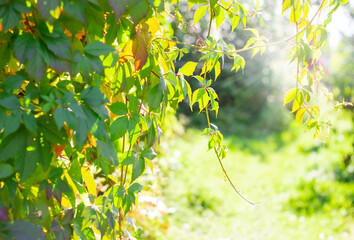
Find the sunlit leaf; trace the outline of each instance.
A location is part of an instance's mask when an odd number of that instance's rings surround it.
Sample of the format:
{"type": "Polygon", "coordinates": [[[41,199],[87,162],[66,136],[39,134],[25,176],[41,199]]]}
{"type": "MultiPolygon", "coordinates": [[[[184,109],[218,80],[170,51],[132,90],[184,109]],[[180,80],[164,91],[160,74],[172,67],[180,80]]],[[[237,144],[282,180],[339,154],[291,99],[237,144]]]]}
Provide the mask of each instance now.
{"type": "Polygon", "coordinates": [[[304,114],[306,113],[306,110],[304,108],[300,108],[296,113],[296,120],[297,122],[302,123],[304,114]]]}
{"type": "Polygon", "coordinates": [[[96,195],[96,184],[92,175],[89,168],[87,167],[81,167],[81,171],[82,177],[85,182],[88,192],[93,195],[96,195]]]}
{"type": "Polygon", "coordinates": [[[205,5],[200,7],[195,11],[193,25],[197,24],[200,20],[205,14],[208,8],[208,5],[205,5]]]}
{"type": "Polygon", "coordinates": [[[284,97],[283,104],[284,105],[290,102],[295,98],[297,91],[297,89],[295,88],[291,88],[293,89],[288,90],[285,95],[284,97]]]}
{"type": "Polygon", "coordinates": [[[179,69],[179,73],[180,73],[186,76],[190,76],[193,75],[194,72],[197,65],[197,63],[195,62],[187,62],[187,63],[183,65],[183,67],[179,69]]]}

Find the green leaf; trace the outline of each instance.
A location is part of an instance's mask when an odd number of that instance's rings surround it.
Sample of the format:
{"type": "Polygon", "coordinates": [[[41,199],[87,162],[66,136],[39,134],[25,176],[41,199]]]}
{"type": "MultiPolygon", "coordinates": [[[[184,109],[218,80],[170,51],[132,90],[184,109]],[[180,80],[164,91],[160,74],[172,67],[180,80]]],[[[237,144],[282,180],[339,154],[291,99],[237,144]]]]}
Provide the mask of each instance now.
{"type": "Polygon", "coordinates": [[[129,119],[125,116],[117,118],[113,123],[112,123],[110,131],[111,135],[112,141],[116,141],[115,140],[120,138],[124,136],[127,131],[128,127],[129,119]]]}
{"type": "Polygon", "coordinates": [[[54,114],[54,119],[59,130],[60,129],[63,127],[65,120],[65,112],[63,108],[59,107],[60,108],[55,109],[54,114]]]}
{"type": "Polygon", "coordinates": [[[37,123],[36,119],[32,113],[30,112],[26,112],[23,114],[23,118],[24,124],[28,130],[29,130],[36,135],[37,133],[37,123]]]}
{"type": "Polygon", "coordinates": [[[129,135],[129,139],[131,143],[135,143],[140,135],[140,128],[139,124],[141,119],[144,119],[139,117],[141,116],[135,112],[131,118],[129,118],[128,129],[129,135]]]}
{"type": "Polygon", "coordinates": [[[81,98],[86,104],[91,105],[100,105],[105,103],[108,101],[102,92],[97,88],[93,87],[91,87],[84,89],[81,93],[81,98]]]}
{"type": "Polygon", "coordinates": [[[200,88],[196,90],[193,93],[191,105],[192,105],[200,99],[206,94],[207,94],[205,89],[204,88],[200,88]]]}
{"type": "Polygon", "coordinates": [[[156,87],[151,88],[151,89],[148,93],[147,99],[148,105],[150,110],[154,110],[159,108],[162,102],[163,98],[163,91],[160,91],[159,89],[159,85],[154,86],[156,87]]]}
{"type": "Polygon", "coordinates": [[[200,7],[195,11],[193,25],[197,24],[200,20],[205,14],[208,8],[208,5],[205,5],[200,7]]]}
{"type": "Polygon", "coordinates": [[[19,36],[18,36],[14,42],[14,52],[17,59],[22,63],[23,63],[27,60],[31,59],[34,55],[36,52],[36,41],[33,37],[32,34],[26,32],[19,36]]]}
{"type": "Polygon", "coordinates": [[[60,25],[56,22],[53,26],[53,30],[54,31],[50,32],[46,24],[42,23],[40,23],[38,27],[40,29],[41,33],[41,38],[50,51],[51,51],[55,54],[54,55],[66,60],[71,60],[71,45],[68,39],[60,25]]]}
{"type": "Polygon", "coordinates": [[[23,76],[19,75],[13,75],[5,79],[3,83],[2,82],[2,87],[5,91],[9,93],[20,88],[22,84],[25,79],[23,76]]]}
{"type": "Polygon", "coordinates": [[[109,13],[111,14],[107,15],[106,19],[108,27],[107,30],[105,37],[105,40],[106,44],[112,44],[115,40],[117,38],[117,34],[118,28],[116,19],[114,13],[109,13]]]}
{"type": "Polygon", "coordinates": [[[116,21],[118,22],[121,16],[125,11],[129,2],[129,0],[109,0],[109,3],[116,17],[116,21]]]}
{"type": "Polygon", "coordinates": [[[61,107],[58,108],[54,110],[54,119],[59,130],[60,129],[63,127],[65,121],[67,124],[70,128],[74,128],[76,126],[77,122],[77,118],[73,112],[69,111],[68,110],[61,107]]]}
{"type": "Polygon", "coordinates": [[[43,167],[44,169],[48,169],[49,166],[53,156],[51,145],[50,143],[46,141],[41,142],[37,141],[39,156],[39,162],[43,167]]]}
{"type": "Polygon", "coordinates": [[[191,105],[198,101],[199,105],[199,113],[205,108],[206,108],[210,100],[210,98],[207,92],[204,88],[200,88],[196,90],[195,90],[193,94],[191,105]]]}
{"type": "Polygon", "coordinates": [[[41,55],[39,44],[39,42],[38,41],[35,48],[36,50],[33,56],[33,57],[30,58],[27,63],[26,68],[27,73],[38,82],[41,80],[47,68],[41,55]]]}
{"type": "Polygon", "coordinates": [[[126,165],[124,166],[129,165],[134,163],[137,157],[137,154],[135,152],[129,151],[124,152],[121,156],[120,159],[120,162],[121,160],[120,164],[124,165],[126,165]]]}
{"type": "Polygon", "coordinates": [[[60,7],[61,0],[38,0],[37,3],[37,7],[39,12],[42,16],[43,18],[47,20],[52,19],[55,15],[54,13],[56,9],[60,7]]]}
{"type": "Polygon", "coordinates": [[[139,193],[142,189],[144,187],[140,184],[138,183],[134,183],[128,188],[128,192],[129,191],[135,194],[139,193]]]}
{"type": "Polygon", "coordinates": [[[49,50],[47,48],[44,44],[40,43],[40,51],[43,59],[45,63],[46,63],[53,69],[60,73],[67,72],[69,72],[71,75],[71,62],[62,59],[58,57],[53,53],[49,50]]]}
{"type": "Polygon", "coordinates": [[[164,9],[164,1],[162,0],[148,0],[148,1],[150,4],[155,10],[156,11],[158,12],[162,12],[164,9]]]}
{"type": "Polygon", "coordinates": [[[136,158],[133,164],[132,174],[131,181],[132,182],[144,173],[145,169],[146,165],[145,167],[145,162],[144,158],[136,158]]]}
{"type": "Polygon", "coordinates": [[[24,148],[26,136],[26,131],[23,130],[23,128],[21,129],[15,133],[8,136],[9,137],[4,138],[0,145],[0,161],[3,161],[15,156],[18,152],[24,148]]]}
{"type": "Polygon", "coordinates": [[[10,5],[1,6],[0,9],[0,18],[2,18],[2,23],[3,31],[10,29],[14,27],[18,24],[21,19],[21,13],[17,11],[16,10],[13,5],[14,4],[8,4],[10,5]]]}
{"type": "MultiPolygon", "coordinates": [[[[67,135],[65,130],[63,129],[59,130],[56,125],[54,118],[51,116],[45,115],[43,115],[37,118],[38,129],[40,133],[41,131],[42,133],[44,138],[48,140],[51,143],[57,145],[57,144],[62,145],[66,143],[67,135]]],[[[85,124],[80,124],[83,125],[85,124]]]]}
{"type": "Polygon", "coordinates": [[[97,147],[100,151],[100,156],[106,158],[111,161],[111,162],[114,166],[118,166],[118,160],[117,153],[114,146],[112,142],[108,142],[108,143],[98,140],[97,141],[97,147]]]}
{"type": "Polygon", "coordinates": [[[73,72],[76,74],[80,72],[82,73],[84,78],[91,78],[90,75],[95,71],[100,75],[104,76],[104,68],[102,62],[99,57],[94,56],[90,55],[87,55],[83,56],[78,50],[74,52],[73,57],[74,61],[73,68],[73,72]]]}
{"type": "Polygon", "coordinates": [[[7,230],[9,234],[19,240],[36,240],[47,239],[42,231],[41,227],[33,225],[31,222],[29,222],[22,220],[18,220],[11,224],[6,227],[5,230],[7,230]]]}
{"type": "Polygon", "coordinates": [[[85,5],[85,16],[86,22],[85,26],[86,28],[86,32],[94,39],[95,36],[101,38],[103,37],[103,33],[105,21],[104,12],[97,6],[87,1],[85,5]]]}
{"type": "Polygon", "coordinates": [[[14,170],[14,168],[9,164],[0,164],[0,178],[5,178],[13,174],[14,170]]]}
{"type": "Polygon", "coordinates": [[[191,62],[191,61],[184,64],[184,65],[180,70],[179,68],[179,73],[180,73],[186,76],[190,76],[193,75],[194,72],[197,65],[197,63],[195,62],[191,62]]]}
{"type": "Polygon", "coordinates": [[[20,103],[17,97],[16,96],[11,94],[11,95],[5,97],[1,99],[0,100],[0,106],[1,106],[7,109],[11,110],[15,110],[21,107],[20,103]]]}
{"type": "Polygon", "coordinates": [[[24,182],[26,180],[34,173],[37,166],[37,162],[39,161],[39,154],[36,142],[30,137],[27,137],[27,147],[16,156],[15,161],[15,169],[19,171],[20,177],[21,182],[24,182]]]}
{"type": "Polygon", "coordinates": [[[18,130],[20,126],[21,122],[21,113],[20,111],[16,111],[16,113],[12,114],[7,117],[5,121],[4,132],[4,136],[6,136],[18,130]]]}
{"type": "Polygon", "coordinates": [[[112,113],[117,114],[115,115],[121,116],[126,115],[128,112],[127,105],[122,102],[116,102],[114,103],[109,106],[108,106],[112,113]]]}
{"type": "Polygon", "coordinates": [[[134,25],[137,25],[147,14],[150,8],[150,7],[147,2],[148,1],[133,0],[129,0],[129,7],[127,10],[128,14],[132,16],[131,17],[134,23],[134,25]]]}
{"type": "Polygon", "coordinates": [[[146,148],[142,151],[141,152],[141,156],[150,160],[154,159],[157,155],[154,151],[153,148],[149,147],[151,148],[146,148]]]}
{"type": "Polygon", "coordinates": [[[83,23],[85,23],[85,4],[86,4],[85,0],[64,0],[63,3],[65,12],[78,20],[83,23]]]}
{"type": "Polygon", "coordinates": [[[291,88],[293,89],[288,90],[285,95],[284,97],[283,104],[284,105],[290,102],[295,98],[297,91],[297,89],[295,88],[291,88]]]}
{"type": "Polygon", "coordinates": [[[238,71],[241,66],[242,71],[243,70],[245,66],[245,62],[244,58],[238,55],[237,54],[234,58],[234,65],[232,69],[231,70],[231,71],[235,69],[236,73],[238,71]]]}
{"type": "Polygon", "coordinates": [[[88,44],[84,47],[84,52],[93,56],[97,56],[98,57],[102,55],[107,55],[114,50],[113,48],[99,41],[95,41],[88,44]]]}

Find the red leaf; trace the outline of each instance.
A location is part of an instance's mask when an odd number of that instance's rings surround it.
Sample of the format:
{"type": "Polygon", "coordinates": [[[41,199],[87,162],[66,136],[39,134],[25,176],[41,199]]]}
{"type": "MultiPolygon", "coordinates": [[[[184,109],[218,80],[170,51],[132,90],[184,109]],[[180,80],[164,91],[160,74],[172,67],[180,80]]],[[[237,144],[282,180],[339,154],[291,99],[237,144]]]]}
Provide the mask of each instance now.
{"type": "Polygon", "coordinates": [[[53,191],[52,193],[52,186],[50,185],[48,185],[45,190],[47,200],[49,200],[52,195],[53,191]]]}
{"type": "Polygon", "coordinates": [[[55,218],[52,223],[50,228],[50,232],[58,232],[62,229],[61,228],[57,219],[55,218]]]}
{"type": "Polygon", "coordinates": [[[10,221],[9,216],[8,208],[6,207],[0,207],[0,221],[10,221]]]}
{"type": "Polygon", "coordinates": [[[133,44],[133,53],[135,58],[134,67],[135,65],[135,70],[138,71],[144,66],[147,60],[148,56],[147,46],[144,38],[143,35],[138,32],[135,36],[135,38],[133,44]]]}
{"type": "Polygon", "coordinates": [[[65,144],[63,145],[58,145],[54,147],[54,150],[56,154],[56,157],[60,156],[63,151],[64,150],[66,145],[65,144]]]}

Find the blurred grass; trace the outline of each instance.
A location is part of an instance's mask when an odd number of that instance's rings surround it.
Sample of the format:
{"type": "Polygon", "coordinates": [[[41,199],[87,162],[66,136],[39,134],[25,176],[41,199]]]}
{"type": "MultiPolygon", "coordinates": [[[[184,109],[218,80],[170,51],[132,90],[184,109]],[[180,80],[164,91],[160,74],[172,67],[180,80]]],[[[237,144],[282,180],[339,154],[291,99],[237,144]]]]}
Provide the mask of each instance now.
{"type": "Polygon", "coordinates": [[[159,161],[162,181],[158,183],[161,191],[159,198],[167,205],[171,213],[152,219],[144,218],[137,224],[144,227],[145,239],[231,239],[260,239],[264,240],[291,239],[313,240],[318,239],[354,239],[354,184],[353,163],[346,167],[343,161],[347,153],[352,154],[354,141],[352,120],[347,116],[337,122],[338,127],[326,144],[312,138],[312,132],[303,133],[303,128],[296,123],[290,125],[290,129],[280,134],[269,136],[262,139],[242,139],[231,136],[225,139],[229,148],[228,156],[223,162],[233,182],[250,200],[261,203],[256,206],[249,205],[236,195],[225,180],[216,158],[212,152],[207,152],[207,138],[200,135],[200,130],[189,129],[183,137],[172,141],[159,161]]]}

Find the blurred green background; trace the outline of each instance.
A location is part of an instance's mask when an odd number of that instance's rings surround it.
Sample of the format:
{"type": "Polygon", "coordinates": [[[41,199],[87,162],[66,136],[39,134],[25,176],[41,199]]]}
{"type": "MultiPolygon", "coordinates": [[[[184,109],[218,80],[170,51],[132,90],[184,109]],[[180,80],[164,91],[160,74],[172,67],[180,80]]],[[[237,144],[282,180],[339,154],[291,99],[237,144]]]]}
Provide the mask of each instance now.
{"type": "MultiPolygon", "coordinates": [[[[333,240],[337,239],[354,240],[354,116],[353,107],[348,106],[338,110],[320,94],[315,98],[321,109],[322,120],[330,120],[333,125],[328,134],[323,128],[322,137],[313,140],[313,131],[305,132],[305,127],[294,121],[291,113],[282,103],[285,91],[295,85],[295,68],[287,59],[287,44],[281,46],[271,47],[262,56],[258,55],[251,60],[250,54],[243,55],[246,59],[246,67],[244,72],[230,73],[231,63],[225,58],[223,73],[213,85],[220,98],[220,110],[218,118],[213,117],[212,122],[219,126],[229,148],[228,156],[223,162],[231,179],[239,190],[251,200],[260,203],[254,206],[248,204],[235,194],[224,177],[216,158],[212,152],[207,152],[207,138],[200,135],[206,124],[204,113],[190,112],[188,102],[181,103],[176,119],[172,113],[166,120],[168,128],[164,129],[168,144],[161,145],[158,150],[162,156],[154,164],[154,172],[144,174],[145,188],[139,200],[139,208],[133,213],[138,220],[135,225],[142,228],[144,239],[224,239],[260,239],[264,240],[291,239],[313,240],[318,239],[333,240]]],[[[321,61],[325,70],[325,74],[322,85],[332,91],[336,100],[354,101],[354,28],[350,31],[328,33],[337,35],[330,42],[322,54],[321,61]]],[[[291,27],[285,26],[274,1],[264,1],[263,29],[262,34],[272,40],[278,40],[291,35],[291,27]]],[[[230,34],[230,26],[225,26],[214,33],[239,47],[243,46],[250,32],[242,30],[230,34]]],[[[333,19],[332,26],[341,22],[350,29],[353,25],[353,5],[348,4],[339,14],[339,19],[333,19]]],[[[171,23],[178,38],[188,42],[195,42],[198,36],[183,26],[171,23]]],[[[176,64],[180,67],[189,60],[197,61],[198,57],[192,52],[176,64]]],[[[196,25],[196,31],[203,36],[203,25],[208,23],[202,22],[196,25]]],[[[256,18],[249,21],[249,27],[256,27],[260,20],[256,18]]],[[[192,87],[196,88],[196,81],[191,80],[192,87]]],[[[193,15],[186,17],[192,19],[193,15]]]]}

